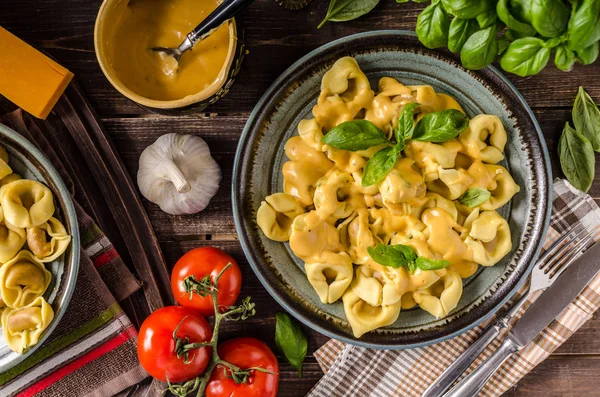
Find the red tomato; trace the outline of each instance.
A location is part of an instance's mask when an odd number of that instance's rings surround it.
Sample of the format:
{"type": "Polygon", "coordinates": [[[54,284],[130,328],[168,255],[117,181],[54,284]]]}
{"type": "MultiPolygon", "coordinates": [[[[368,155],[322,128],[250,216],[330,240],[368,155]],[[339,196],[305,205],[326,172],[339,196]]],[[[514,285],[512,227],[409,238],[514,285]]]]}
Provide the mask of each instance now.
{"type": "Polygon", "coordinates": [[[177,358],[175,351],[176,342],[173,338],[173,333],[176,327],[184,320],[176,335],[183,339],[188,338],[190,343],[195,343],[209,341],[212,337],[212,330],[206,319],[193,310],[177,306],[169,306],[157,310],[144,321],[140,329],[138,340],[138,357],[141,364],[150,375],[159,380],[166,381],[168,376],[169,381],[174,382],[186,381],[200,375],[206,368],[212,354],[210,347],[204,347],[190,351],[188,356],[189,364],[184,363],[183,358],[177,358]]]}
{"type": "Polygon", "coordinates": [[[230,340],[218,346],[218,352],[221,359],[239,367],[245,369],[252,367],[260,367],[273,373],[271,374],[253,370],[246,383],[236,384],[234,380],[226,376],[222,367],[218,366],[213,370],[206,389],[206,397],[275,397],[278,391],[279,369],[277,359],[267,345],[261,341],[250,337],[243,337],[230,340]]]}
{"type": "Polygon", "coordinates": [[[241,273],[238,265],[232,257],[223,251],[213,247],[200,247],[192,250],[183,255],[174,266],[171,277],[171,284],[172,292],[176,300],[182,306],[194,309],[198,311],[205,316],[210,316],[214,315],[214,309],[211,295],[203,297],[195,293],[190,300],[190,294],[186,292],[183,286],[183,282],[186,277],[193,275],[199,280],[209,274],[213,283],[215,278],[226,265],[232,263],[219,280],[217,301],[218,300],[219,307],[233,305],[239,295],[241,287],[241,273]]]}

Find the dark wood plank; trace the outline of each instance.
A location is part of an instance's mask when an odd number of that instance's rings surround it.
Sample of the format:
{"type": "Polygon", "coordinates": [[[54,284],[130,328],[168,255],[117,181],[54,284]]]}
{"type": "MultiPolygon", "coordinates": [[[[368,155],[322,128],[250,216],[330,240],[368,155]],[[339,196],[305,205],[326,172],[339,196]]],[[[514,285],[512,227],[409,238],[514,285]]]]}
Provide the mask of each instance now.
{"type": "MultiPolygon", "coordinates": [[[[248,54],[236,82],[227,96],[206,111],[216,113],[249,112],[265,90],[278,75],[299,58],[323,44],[348,35],[371,30],[402,29],[414,30],[417,15],[424,5],[415,3],[399,4],[393,1],[382,1],[371,14],[349,23],[330,23],[319,29],[315,28],[326,12],[327,1],[315,1],[306,8],[295,12],[284,10],[272,0],[257,0],[242,15],[248,54]]],[[[93,26],[101,0],[65,0],[10,1],[1,7],[0,24],[21,37],[59,59],[61,63],[73,70],[99,114],[106,118],[121,115],[140,115],[149,112],[129,101],[113,89],[103,75],[95,59],[93,43],[93,26]]],[[[572,102],[578,85],[585,84],[592,94],[600,96],[600,66],[577,66],[567,75],[551,66],[538,75],[530,78],[509,77],[518,87],[532,107],[544,107],[567,106],[572,102]]]]}

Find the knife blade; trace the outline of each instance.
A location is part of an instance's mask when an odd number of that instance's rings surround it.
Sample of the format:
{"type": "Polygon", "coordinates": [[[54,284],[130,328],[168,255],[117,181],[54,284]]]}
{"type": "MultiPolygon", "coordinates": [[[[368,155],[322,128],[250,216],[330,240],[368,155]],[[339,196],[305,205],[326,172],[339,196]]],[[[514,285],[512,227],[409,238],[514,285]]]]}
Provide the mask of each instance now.
{"type": "Polygon", "coordinates": [[[600,270],[600,243],[596,243],[579,257],[566,269],[550,287],[546,289],[534,303],[528,307],[524,314],[513,326],[510,333],[514,342],[522,348],[532,340],[574,300],[577,296],[600,270]]]}

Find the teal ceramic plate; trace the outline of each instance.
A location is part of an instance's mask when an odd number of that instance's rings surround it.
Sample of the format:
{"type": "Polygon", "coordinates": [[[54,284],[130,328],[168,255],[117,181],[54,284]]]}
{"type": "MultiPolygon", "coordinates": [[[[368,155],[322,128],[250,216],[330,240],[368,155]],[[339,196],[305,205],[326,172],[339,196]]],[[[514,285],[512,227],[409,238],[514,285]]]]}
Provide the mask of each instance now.
{"type": "Polygon", "coordinates": [[[233,175],[233,210],[239,239],[253,269],[265,287],[283,307],[311,328],[336,339],[362,346],[399,349],[416,347],[441,341],[465,331],[478,324],[497,310],[523,285],[540,250],[550,217],[551,181],[549,158],[539,125],[527,104],[512,84],[494,68],[477,71],[464,70],[454,54],[424,48],[413,33],[401,31],[379,31],[350,36],[330,43],[310,53],[294,64],[277,79],[260,100],[247,122],[238,146],[233,175]],[[256,212],[265,196],[283,190],[281,168],[286,159],[283,148],[288,138],[295,134],[299,120],[309,117],[319,94],[321,77],[342,56],[354,56],[375,88],[380,77],[391,76],[408,85],[426,84],[457,99],[470,117],[483,113],[499,115],[509,135],[504,165],[522,189],[500,212],[510,223],[514,249],[498,264],[480,271],[465,282],[463,295],[456,309],[446,318],[438,319],[419,309],[402,311],[397,321],[392,325],[355,338],[345,318],[341,302],[331,305],[322,304],[306,278],[301,261],[293,255],[288,245],[269,240],[261,232],[255,220],[256,212]]]}
{"type": "Polygon", "coordinates": [[[46,157],[35,146],[22,136],[4,125],[0,123],[0,144],[6,148],[10,157],[9,164],[15,173],[20,174],[23,178],[37,180],[48,186],[53,193],[56,211],[54,216],[62,222],[72,238],[71,243],[64,254],[56,260],[46,264],[46,268],[52,273],[52,280],[44,296],[51,305],[54,311],[54,319],[40,337],[39,342],[21,355],[10,350],[1,336],[0,339],[0,374],[12,368],[35,352],[43,343],[56,327],[66,310],[74,290],[79,266],[79,255],[80,243],[77,219],[70,193],[57,171],[46,157]]]}

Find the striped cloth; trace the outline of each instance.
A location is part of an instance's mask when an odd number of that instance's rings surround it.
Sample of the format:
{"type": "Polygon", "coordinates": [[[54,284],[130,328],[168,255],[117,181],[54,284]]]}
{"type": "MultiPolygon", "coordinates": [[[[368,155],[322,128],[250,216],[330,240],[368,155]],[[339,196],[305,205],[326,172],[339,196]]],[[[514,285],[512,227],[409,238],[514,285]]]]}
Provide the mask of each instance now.
{"type": "MultiPolygon", "coordinates": [[[[336,397],[340,396],[399,397],[418,396],[476,339],[483,329],[485,324],[449,340],[422,348],[401,351],[377,350],[358,347],[331,340],[314,353],[325,375],[309,393],[309,397],[336,397]]],[[[600,276],[597,276],[573,302],[533,341],[506,361],[486,385],[480,395],[488,397],[501,395],[545,359],[586,322],[600,306],[600,276]]],[[[544,249],[559,237],[561,233],[574,224],[581,223],[590,231],[600,224],[600,210],[591,197],[578,191],[564,180],[555,180],[553,187],[553,209],[549,231],[544,245],[544,249]]],[[[482,354],[465,374],[469,373],[491,355],[497,348],[508,331],[504,331],[482,354]]],[[[530,298],[532,303],[541,292],[530,298]]]]}
{"type": "MultiPolygon", "coordinates": [[[[127,268],[109,240],[79,205],[75,203],[81,237],[80,267],[74,292],[65,314],[51,335],[35,353],[16,366],[0,375],[0,397],[14,396],[23,397],[33,396],[50,397],[77,396],[111,396],[143,380],[148,376],[139,364],[137,357],[137,333],[134,327],[117,302],[128,297],[140,288],[139,283],[127,268]]],[[[30,117],[19,110],[8,115],[0,116],[0,121],[8,125],[42,148],[73,191],[73,186],[52,149],[44,145],[43,132],[35,127],[30,117]]]]}

